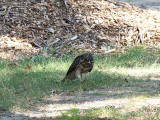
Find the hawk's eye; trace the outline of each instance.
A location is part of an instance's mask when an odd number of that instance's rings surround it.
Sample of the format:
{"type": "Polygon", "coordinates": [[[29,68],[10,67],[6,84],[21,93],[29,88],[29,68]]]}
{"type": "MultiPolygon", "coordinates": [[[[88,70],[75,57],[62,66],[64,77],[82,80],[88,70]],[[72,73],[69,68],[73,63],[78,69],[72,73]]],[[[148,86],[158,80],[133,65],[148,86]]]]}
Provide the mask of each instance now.
{"type": "Polygon", "coordinates": [[[89,61],[88,63],[90,64],[92,62],[89,61]]]}

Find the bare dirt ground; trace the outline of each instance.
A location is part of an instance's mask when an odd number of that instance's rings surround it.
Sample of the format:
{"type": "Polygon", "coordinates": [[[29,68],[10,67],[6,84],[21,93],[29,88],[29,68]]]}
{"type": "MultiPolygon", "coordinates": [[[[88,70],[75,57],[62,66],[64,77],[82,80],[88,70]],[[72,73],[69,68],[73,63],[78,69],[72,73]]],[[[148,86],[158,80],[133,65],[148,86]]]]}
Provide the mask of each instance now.
{"type": "MultiPolygon", "coordinates": [[[[94,95],[92,94],[96,91],[92,91],[91,93],[87,93],[87,95],[84,95],[82,94],[75,97],[76,96],[68,96],[58,95],[54,95],[50,97],[45,100],[46,103],[44,105],[40,105],[40,106],[32,110],[30,110],[26,112],[5,113],[1,114],[0,119],[3,120],[17,120],[26,118],[35,119],[44,119],[42,118],[49,119],[54,119],[54,117],[59,116],[60,116],[62,111],[66,111],[71,109],[73,108],[77,108],[82,110],[87,109],[103,107],[108,106],[112,106],[116,108],[122,107],[126,106],[124,107],[126,108],[121,110],[124,112],[138,111],[141,108],[145,106],[147,106],[160,107],[160,99],[159,97],[149,98],[142,100],[132,98],[128,97],[132,94],[125,94],[121,96],[128,96],[124,98],[123,97],[121,98],[115,91],[113,97],[115,98],[112,98],[108,95],[94,95]],[[132,106],[132,108],[129,107],[132,106]]],[[[101,91],[99,92],[107,93],[107,91],[101,91]]]]}
{"type": "MultiPolygon", "coordinates": [[[[91,91],[87,92],[83,92],[72,96],[68,96],[61,94],[62,95],[54,94],[49,97],[50,98],[45,98],[41,105],[40,105],[32,110],[30,110],[26,112],[4,113],[0,113],[0,120],[17,120],[27,118],[33,119],[44,118],[48,118],[52,117],[53,118],[59,115],[61,115],[61,111],[68,110],[72,108],[85,109],[98,108],[104,106],[110,106],[121,107],[126,106],[133,105],[132,109],[128,109],[132,111],[139,109],[143,106],[147,106],[149,105],[153,106],[160,107],[160,97],[153,97],[142,99],[138,99],[134,96],[142,94],[147,92],[154,95],[159,89],[159,85],[160,77],[157,78],[153,78],[153,81],[151,85],[150,83],[150,89],[140,86],[134,87],[136,86],[130,87],[121,87],[123,88],[118,87],[106,88],[104,89],[91,91]]],[[[151,0],[120,0],[122,1],[131,3],[140,7],[144,9],[147,9],[160,11],[160,1],[155,0],[149,1],[151,0]]],[[[126,107],[125,107],[124,111],[128,111],[126,107]]]]}

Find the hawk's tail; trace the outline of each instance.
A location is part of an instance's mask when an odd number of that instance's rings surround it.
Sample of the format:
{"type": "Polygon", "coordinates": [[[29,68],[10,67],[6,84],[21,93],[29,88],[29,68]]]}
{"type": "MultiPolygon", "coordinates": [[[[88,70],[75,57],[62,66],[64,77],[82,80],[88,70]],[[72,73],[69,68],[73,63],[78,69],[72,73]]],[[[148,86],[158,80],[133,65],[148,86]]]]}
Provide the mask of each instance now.
{"type": "Polygon", "coordinates": [[[65,82],[66,78],[66,77],[61,81],[64,82],[65,82]]]}

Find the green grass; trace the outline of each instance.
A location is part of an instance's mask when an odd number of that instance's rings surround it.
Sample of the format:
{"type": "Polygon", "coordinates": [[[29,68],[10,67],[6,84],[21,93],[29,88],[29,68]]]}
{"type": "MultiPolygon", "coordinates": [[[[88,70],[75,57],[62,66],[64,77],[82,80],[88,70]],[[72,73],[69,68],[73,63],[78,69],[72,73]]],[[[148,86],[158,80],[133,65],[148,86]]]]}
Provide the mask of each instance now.
{"type": "Polygon", "coordinates": [[[124,112],[120,111],[124,108],[116,108],[112,106],[107,106],[105,107],[92,109],[86,110],[81,110],[74,108],[68,111],[62,112],[62,116],[57,117],[54,119],[59,120],[91,120],[95,120],[99,119],[104,120],[129,120],[135,119],[152,120],[156,120],[160,119],[160,107],[154,107],[150,106],[144,107],[136,111],[126,112],[124,112]]]}
{"type": "Polygon", "coordinates": [[[50,58],[52,57],[45,58],[41,56],[35,56],[30,59],[26,59],[22,61],[17,61],[20,66],[8,66],[9,61],[0,60],[0,100],[0,110],[7,111],[17,110],[21,109],[28,109],[35,106],[37,104],[46,96],[51,95],[50,91],[54,90],[58,94],[63,92],[68,95],[81,91],[85,91],[97,89],[104,87],[109,87],[114,86],[121,87],[126,86],[128,87],[133,86],[137,87],[138,86],[142,88],[142,90],[150,89],[154,91],[149,94],[148,90],[145,94],[148,95],[153,95],[157,94],[157,90],[153,86],[147,87],[151,82],[151,81],[148,77],[147,81],[142,81],[142,78],[147,77],[155,74],[151,70],[148,74],[148,71],[143,73],[143,70],[150,69],[152,68],[153,70],[157,69],[160,65],[160,58],[159,60],[160,55],[157,49],[150,49],[143,47],[135,47],[130,49],[123,53],[116,53],[101,55],[94,54],[95,63],[93,71],[87,75],[85,79],[81,84],[79,80],[70,81],[64,82],[66,83],[61,83],[61,81],[65,75],[68,68],[75,57],[68,57],[67,55],[63,58],[50,58]],[[130,69],[134,70],[134,69],[142,71],[142,74],[139,79],[136,75],[131,74],[130,78],[131,80],[128,84],[124,79],[128,76],[129,72],[127,71],[130,69]],[[32,67],[28,72],[24,71],[27,65],[31,65],[32,67]]]}
{"type": "Polygon", "coordinates": [[[111,54],[107,54],[107,56],[100,56],[100,58],[99,57],[96,59],[100,59],[103,58],[101,62],[99,63],[102,64],[104,63],[102,62],[107,62],[103,65],[106,65],[106,67],[122,67],[129,68],[142,67],[146,66],[144,67],[149,67],[154,64],[156,63],[160,63],[160,59],[158,59],[160,55],[159,54],[158,49],[150,49],[140,46],[139,47],[135,47],[126,51],[123,53],[117,53],[111,54]]]}

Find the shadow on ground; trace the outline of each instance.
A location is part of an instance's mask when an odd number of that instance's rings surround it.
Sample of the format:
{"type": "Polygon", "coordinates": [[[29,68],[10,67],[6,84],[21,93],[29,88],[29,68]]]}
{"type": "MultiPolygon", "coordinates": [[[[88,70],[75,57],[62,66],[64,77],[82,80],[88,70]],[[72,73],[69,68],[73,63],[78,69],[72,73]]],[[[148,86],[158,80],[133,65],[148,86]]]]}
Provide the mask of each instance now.
{"type": "MultiPolygon", "coordinates": [[[[148,78],[143,78],[131,77],[126,80],[126,76],[116,73],[107,73],[100,71],[96,70],[87,75],[84,81],[80,83],[79,80],[70,81],[63,83],[59,82],[62,76],[63,71],[45,72],[42,71],[38,72],[31,72],[27,74],[17,73],[9,75],[11,82],[9,86],[15,87],[14,91],[21,89],[21,88],[12,82],[19,82],[23,85],[25,84],[27,90],[22,92],[25,92],[26,98],[24,98],[24,93],[19,92],[19,93],[15,92],[16,96],[14,99],[18,98],[22,99],[21,104],[23,104],[23,100],[25,103],[27,97],[32,96],[33,90],[37,95],[45,93],[51,93],[50,97],[46,97],[38,98],[35,103],[39,103],[35,107],[31,105],[31,109],[27,112],[14,113],[10,113],[6,114],[5,112],[0,113],[0,117],[2,120],[17,119],[21,118],[32,119],[52,119],[57,116],[61,115],[61,111],[67,111],[73,108],[82,109],[89,109],[102,107],[109,106],[122,107],[129,103],[131,104],[135,102],[130,99],[138,97],[143,97],[148,99],[154,97],[158,96],[160,90],[159,86],[160,82],[160,78],[155,80],[148,78]],[[17,75],[21,75],[22,80],[16,80],[12,81],[17,75]]],[[[18,99],[14,105],[18,105],[18,99]]],[[[145,104],[150,106],[150,103],[145,104]]],[[[151,104],[155,102],[152,101],[151,104]]]]}

